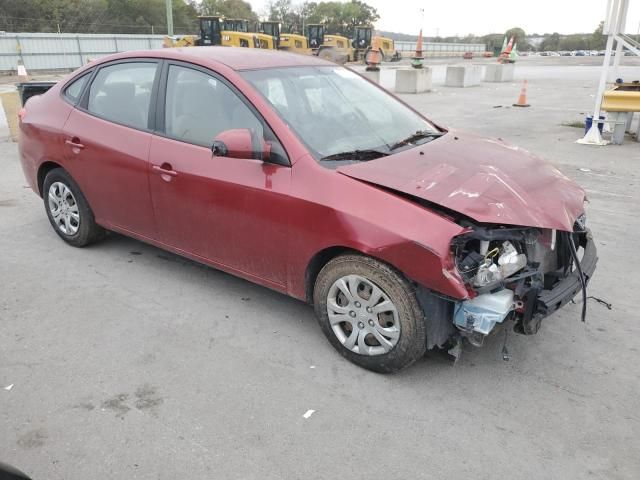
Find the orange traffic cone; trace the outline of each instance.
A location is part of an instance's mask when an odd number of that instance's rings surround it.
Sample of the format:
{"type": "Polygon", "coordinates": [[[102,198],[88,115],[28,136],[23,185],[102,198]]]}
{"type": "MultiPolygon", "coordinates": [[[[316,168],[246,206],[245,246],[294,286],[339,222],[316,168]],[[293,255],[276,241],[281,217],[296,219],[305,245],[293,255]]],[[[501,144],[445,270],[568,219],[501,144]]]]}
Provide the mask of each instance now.
{"type": "Polygon", "coordinates": [[[514,103],[513,106],[520,107],[528,107],[530,106],[527,102],[526,98],[527,80],[524,80],[524,81],[517,103],[514,103]]]}
{"type": "Polygon", "coordinates": [[[415,53],[412,59],[412,68],[423,68],[422,60],[424,59],[422,48],[423,50],[423,44],[422,29],[420,29],[419,35],[417,40],[415,53]]]}
{"type": "Polygon", "coordinates": [[[379,67],[382,59],[380,49],[380,41],[378,36],[373,38],[372,44],[372,48],[366,53],[365,58],[365,63],[367,64],[366,71],[379,71],[379,67]]]}

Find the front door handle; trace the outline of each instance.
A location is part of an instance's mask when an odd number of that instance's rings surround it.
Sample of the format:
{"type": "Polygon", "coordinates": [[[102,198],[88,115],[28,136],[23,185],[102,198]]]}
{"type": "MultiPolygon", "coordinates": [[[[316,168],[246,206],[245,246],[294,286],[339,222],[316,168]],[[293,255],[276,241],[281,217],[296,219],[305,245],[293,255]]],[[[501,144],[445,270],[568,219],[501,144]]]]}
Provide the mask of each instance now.
{"type": "Polygon", "coordinates": [[[153,165],[152,168],[153,171],[161,175],[167,175],[173,177],[177,176],[177,172],[173,170],[171,165],[167,163],[163,163],[163,164],[159,166],[157,165],[153,165]]]}
{"type": "Polygon", "coordinates": [[[70,146],[75,149],[84,149],[85,145],[81,143],[77,137],[73,137],[75,138],[65,140],[65,144],[70,146]]]}

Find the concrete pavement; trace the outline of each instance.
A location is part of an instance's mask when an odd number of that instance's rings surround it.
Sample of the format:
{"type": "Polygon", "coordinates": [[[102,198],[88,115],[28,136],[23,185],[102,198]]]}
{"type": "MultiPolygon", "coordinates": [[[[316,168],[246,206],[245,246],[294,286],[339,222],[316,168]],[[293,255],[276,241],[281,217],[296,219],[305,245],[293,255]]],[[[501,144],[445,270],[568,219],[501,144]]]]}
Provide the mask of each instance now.
{"type": "MultiPolygon", "coordinates": [[[[637,408],[640,395],[640,317],[638,313],[640,208],[638,196],[640,145],[628,139],[623,146],[591,147],[573,144],[582,131],[561,124],[578,120],[592,108],[598,69],[578,66],[551,67],[522,64],[516,71],[516,82],[460,90],[437,85],[432,93],[402,97],[441,124],[502,138],[547,158],[588,190],[588,222],[598,243],[600,262],[588,292],[613,304],[612,311],[590,299],[586,325],[579,322],[581,304],[569,305],[545,321],[538,336],[509,335],[510,362],[501,361],[502,336],[488,338],[482,350],[467,346],[456,367],[443,354],[433,353],[399,375],[382,376],[355,367],[338,355],[324,338],[308,305],[119,235],[84,250],[67,247],[50,228],[40,199],[25,186],[15,144],[0,142],[0,459],[22,469],[36,480],[103,478],[158,479],[323,479],[327,478],[628,479],[640,477],[640,415],[637,408]],[[513,109],[523,76],[530,78],[529,109],[513,109]]],[[[640,77],[639,67],[626,69],[626,76],[640,77]]]]}

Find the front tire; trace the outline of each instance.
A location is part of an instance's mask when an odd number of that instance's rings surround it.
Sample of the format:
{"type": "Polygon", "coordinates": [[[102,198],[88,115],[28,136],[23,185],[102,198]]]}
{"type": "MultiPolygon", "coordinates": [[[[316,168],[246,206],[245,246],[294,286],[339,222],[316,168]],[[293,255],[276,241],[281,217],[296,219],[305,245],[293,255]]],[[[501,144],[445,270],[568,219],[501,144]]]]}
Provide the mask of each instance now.
{"type": "Polygon", "coordinates": [[[373,258],[355,254],[337,257],[327,263],[319,273],[314,288],[314,307],[319,324],[329,341],[340,354],[361,367],[380,373],[392,373],[407,367],[424,355],[426,348],[425,322],[412,285],[395,269],[373,258]]]}
{"type": "Polygon", "coordinates": [[[55,232],[67,243],[76,247],[83,247],[102,239],[106,233],[104,229],[95,223],[94,215],[86,199],[77,184],[69,174],[63,168],[56,168],[47,173],[43,185],[43,199],[47,216],[55,232]]]}

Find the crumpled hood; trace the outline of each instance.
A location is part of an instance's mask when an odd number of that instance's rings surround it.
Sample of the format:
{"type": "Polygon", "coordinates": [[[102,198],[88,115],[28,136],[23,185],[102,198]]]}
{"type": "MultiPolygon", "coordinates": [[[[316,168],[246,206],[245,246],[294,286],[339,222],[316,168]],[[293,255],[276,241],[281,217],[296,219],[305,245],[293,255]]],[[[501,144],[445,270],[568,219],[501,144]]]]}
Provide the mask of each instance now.
{"type": "Polygon", "coordinates": [[[417,147],[392,155],[371,161],[339,167],[337,171],[350,177],[388,188],[432,202],[483,223],[495,223],[572,231],[575,220],[583,212],[584,190],[554,167],[540,158],[522,149],[507,144],[500,140],[485,138],[463,132],[451,131],[444,136],[417,147]]]}

